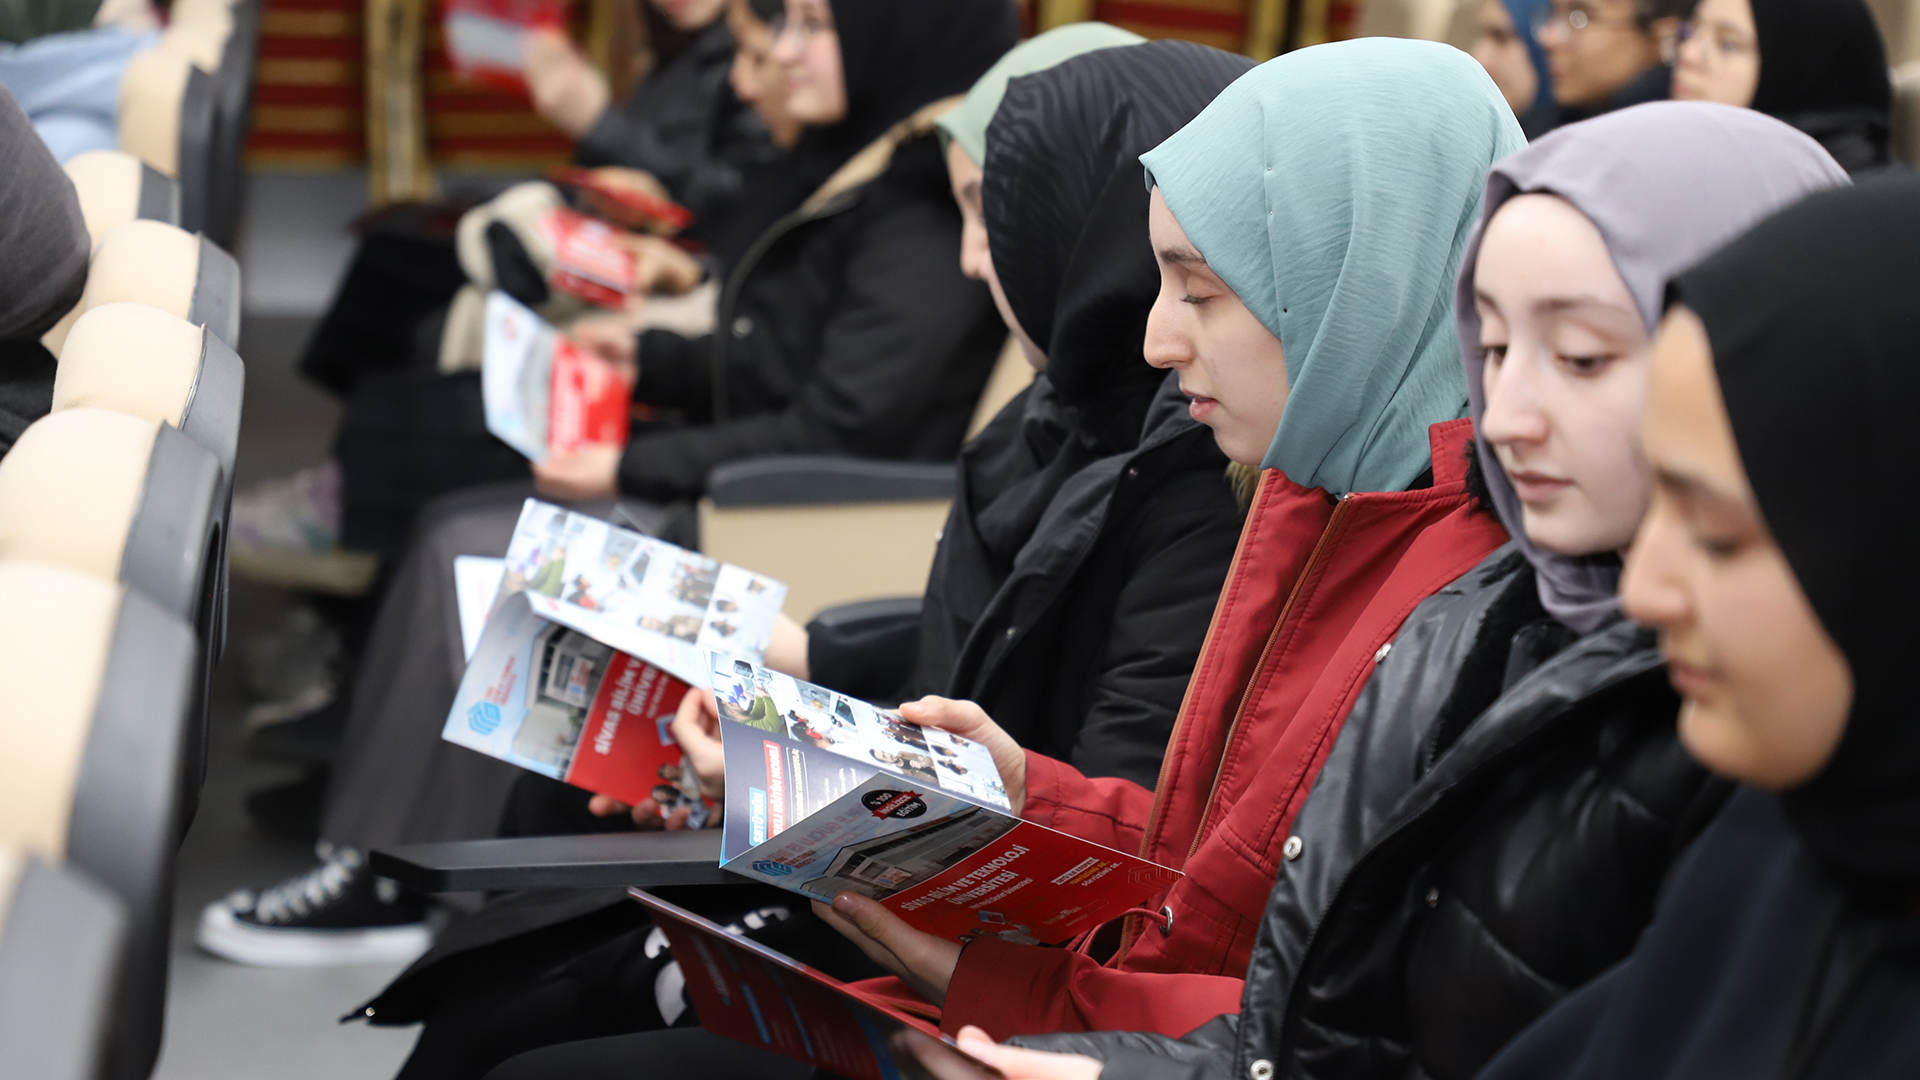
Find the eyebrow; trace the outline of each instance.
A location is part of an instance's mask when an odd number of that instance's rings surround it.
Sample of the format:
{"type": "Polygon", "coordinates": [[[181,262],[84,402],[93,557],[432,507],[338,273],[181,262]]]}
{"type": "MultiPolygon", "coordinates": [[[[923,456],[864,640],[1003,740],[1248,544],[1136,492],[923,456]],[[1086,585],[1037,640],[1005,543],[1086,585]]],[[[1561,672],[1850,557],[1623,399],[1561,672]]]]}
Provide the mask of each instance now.
{"type": "Polygon", "coordinates": [[[1752,507],[1745,499],[1728,493],[1703,478],[1685,471],[1663,466],[1655,466],[1653,472],[1657,483],[1661,486],[1675,491],[1684,497],[1701,500],[1743,513],[1752,513],[1752,507]]]}
{"type": "Polygon", "coordinates": [[[1158,253],[1161,260],[1168,263],[1179,265],[1206,265],[1206,259],[1197,250],[1190,247],[1169,246],[1161,249],[1158,253]]]}

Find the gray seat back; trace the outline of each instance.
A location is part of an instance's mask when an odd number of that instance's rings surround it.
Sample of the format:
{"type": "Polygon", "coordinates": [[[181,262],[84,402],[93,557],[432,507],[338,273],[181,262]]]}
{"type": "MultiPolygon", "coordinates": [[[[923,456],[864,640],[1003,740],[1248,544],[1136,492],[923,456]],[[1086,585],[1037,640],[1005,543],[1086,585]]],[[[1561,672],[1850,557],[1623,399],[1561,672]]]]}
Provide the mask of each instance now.
{"type": "Polygon", "coordinates": [[[0,896],[0,1074],[39,1080],[94,1080],[102,1075],[127,937],[126,907],[114,894],[75,869],[48,865],[36,859],[19,859],[8,896],[0,896]]]}

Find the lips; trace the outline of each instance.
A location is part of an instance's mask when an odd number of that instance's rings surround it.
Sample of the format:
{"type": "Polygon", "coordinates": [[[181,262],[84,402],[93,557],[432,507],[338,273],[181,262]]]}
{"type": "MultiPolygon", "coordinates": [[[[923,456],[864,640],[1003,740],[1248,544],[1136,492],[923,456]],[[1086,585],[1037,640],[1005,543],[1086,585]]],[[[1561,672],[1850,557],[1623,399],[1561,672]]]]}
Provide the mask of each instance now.
{"type": "Polygon", "coordinates": [[[1183,387],[1180,391],[1190,399],[1189,410],[1190,417],[1196,421],[1205,423],[1206,417],[1216,410],[1218,404],[1215,399],[1192,392],[1183,387]]]}
{"type": "Polygon", "coordinates": [[[1508,478],[1518,498],[1525,504],[1537,504],[1550,500],[1573,485],[1571,481],[1527,470],[1518,470],[1508,472],[1508,478]]]}
{"type": "Polygon", "coordinates": [[[1667,661],[1669,679],[1676,691],[1685,697],[1694,698],[1701,697],[1718,682],[1710,669],[1668,656],[1667,661]]]}

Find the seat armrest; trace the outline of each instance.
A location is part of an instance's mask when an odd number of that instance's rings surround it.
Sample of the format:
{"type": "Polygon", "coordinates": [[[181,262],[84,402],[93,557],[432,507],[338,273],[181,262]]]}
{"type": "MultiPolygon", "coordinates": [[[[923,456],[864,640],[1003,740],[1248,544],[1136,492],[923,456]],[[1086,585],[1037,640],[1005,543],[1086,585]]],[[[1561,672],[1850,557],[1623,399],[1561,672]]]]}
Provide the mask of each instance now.
{"type": "Polygon", "coordinates": [[[844,604],[825,609],[807,624],[809,673],[812,681],[845,694],[883,704],[897,703],[917,664],[923,599],[918,597],[880,599],[844,604]]]}
{"type": "Polygon", "coordinates": [[[371,851],[369,865],[372,872],[424,893],[472,892],[542,888],[655,887],[681,885],[748,884],[752,880],[719,868],[721,832],[717,829],[670,832],[627,833],[496,839],[395,846],[371,851]]]}
{"type": "Polygon", "coordinates": [[[954,498],[958,474],[955,464],[807,455],[783,455],[750,459],[719,466],[708,475],[708,497],[716,508],[725,508],[941,500],[954,498]]]}

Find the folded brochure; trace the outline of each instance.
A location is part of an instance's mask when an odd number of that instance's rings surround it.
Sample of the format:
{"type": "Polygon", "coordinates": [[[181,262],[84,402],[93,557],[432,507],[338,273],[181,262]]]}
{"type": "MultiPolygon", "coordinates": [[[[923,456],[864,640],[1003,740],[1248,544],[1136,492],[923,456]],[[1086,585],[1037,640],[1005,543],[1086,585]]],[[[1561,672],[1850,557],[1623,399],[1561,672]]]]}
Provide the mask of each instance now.
{"type": "Polygon", "coordinates": [[[685,805],[692,810],[690,824],[702,824],[706,808],[667,728],[688,686],[707,684],[710,647],[731,656],[762,657],[787,590],[782,583],[594,518],[528,499],[509,546],[495,604],[467,666],[441,734],[445,740],[632,805],[652,798],[666,810],[685,805]]]}
{"type": "MultiPolygon", "coordinates": [[[[686,991],[706,1031],[814,1065],[830,1075],[857,1080],[896,1080],[928,1076],[917,1059],[944,1048],[956,1055],[955,1044],[924,1021],[859,994],[829,976],[637,888],[629,894],[649,910],[655,926],[664,935],[686,981],[686,991]]],[[[1000,1075],[981,1064],[973,1070],[984,1077],[1000,1075]]]]}
{"type": "Polygon", "coordinates": [[[823,901],[845,890],[873,898],[919,929],[962,943],[986,936],[1021,943],[1061,943],[1102,924],[1171,886],[1179,872],[1015,817],[991,755],[977,742],[905,722],[898,714],[761,667],[745,658],[715,655],[712,675],[727,766],[722,865],[729,870],[823,901]]]}
{"type": "Polygon", "coordinates": [[[497,290],[489,295],[485,307],[481,383],[485,420],[489,432],[531,460],[542,461],[551,453],[568,454],[590,445],[625,445],[630,428],[632,382],[605,360],[580,350],[535,312],[497,290]]]}
{"type": "Polygon", "coordinates": [[[565,0],[442,0],[442,32],[449,66],[458,77],[524,95],[529,93],[524,74],[525,53],[528,35],[537,30],[565,30],[567,12],[565,0]]]}

